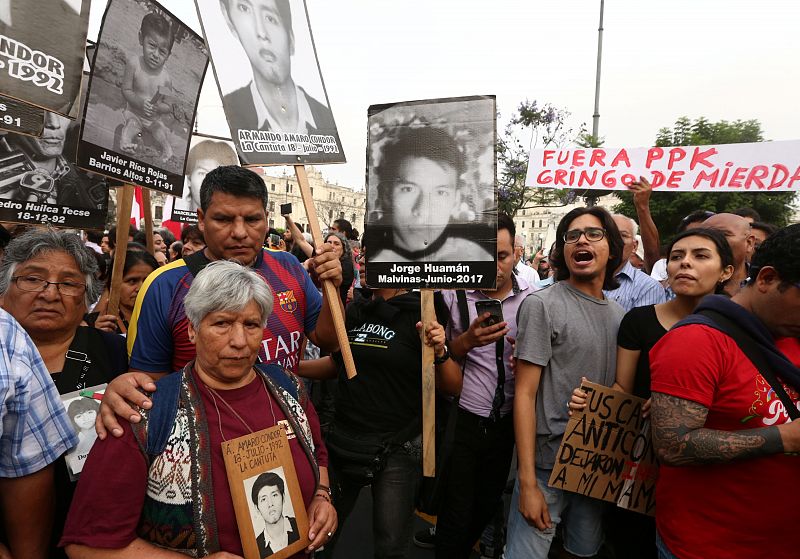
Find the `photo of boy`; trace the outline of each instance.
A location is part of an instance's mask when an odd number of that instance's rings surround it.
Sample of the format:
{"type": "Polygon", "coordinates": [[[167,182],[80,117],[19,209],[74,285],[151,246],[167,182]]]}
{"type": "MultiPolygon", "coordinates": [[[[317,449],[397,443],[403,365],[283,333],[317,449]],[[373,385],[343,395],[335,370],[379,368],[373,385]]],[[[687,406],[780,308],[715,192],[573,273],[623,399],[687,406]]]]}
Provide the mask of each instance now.
{"type": "Polygon", "coordinates": [[[148,13],[142,20],[139,32],[139,42],[142,49],[141,53],[128,59],[122,85],[122,93],[127,103],[124,115],[126,120],[120,143],[122,151],[135,155],[144,128],[149,130],[161,148],[160,160],[166,163],[174,154],[167,136],[167,128],[160,118],[171,111],[171,106],[163,100],[165,95],[174,94],[171,77],[164,66],[172,50],[175,38],[169,22],[162,16],[156,13],[148,13]]]}
{"type": "Polygon", "coordinates": [[[77,159],[79,167],[116,179],[179,197],[183,195],[185,165],[200,89],[208,63],[208,56],[203,39],[154,0],[110,0],[107,5],[95,50],[77,159]]]}

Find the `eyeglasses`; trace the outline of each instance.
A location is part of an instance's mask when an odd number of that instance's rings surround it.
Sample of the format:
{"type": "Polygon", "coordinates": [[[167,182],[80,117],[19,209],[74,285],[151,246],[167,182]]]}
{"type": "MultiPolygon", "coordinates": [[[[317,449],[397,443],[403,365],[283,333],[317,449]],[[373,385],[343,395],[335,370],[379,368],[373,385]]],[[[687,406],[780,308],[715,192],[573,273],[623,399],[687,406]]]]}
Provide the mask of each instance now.
{"type": "Polygon", "coordinates": [[[84,294],[86,288],[85,284],[74,282],[52,282],[33,276],[16,276],[11,278],[20,290],[28,292],[42,292],[46,290],[49,285],[55,285],[58,292],[63,295],[72,296],[80,296],[84,294]]]}
{"type": "Polygon", "coordinates": [[[582,235],[586,237],[587,241],[592,242],[598,242],[605,237],[605,230],[601,228],[591,227],[584,229],[576,229],[567,231],[563,236],[563,239],[566,244],[572,244],[577,243],[582,235]]]}

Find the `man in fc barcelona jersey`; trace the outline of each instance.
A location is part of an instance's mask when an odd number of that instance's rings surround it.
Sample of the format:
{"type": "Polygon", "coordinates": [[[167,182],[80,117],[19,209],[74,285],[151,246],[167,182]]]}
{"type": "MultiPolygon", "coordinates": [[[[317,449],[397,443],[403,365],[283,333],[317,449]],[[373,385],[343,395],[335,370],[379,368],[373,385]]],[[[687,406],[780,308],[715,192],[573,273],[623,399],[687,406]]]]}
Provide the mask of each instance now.
{"type": "MultiPolygon", "coordinates": [[[[262,246],[268,226],[267,193],[262,180],[256,173],[238,166],[221,166],[207,174],[201,186],[201,207],[198,211],[199,225],[207,244],[204,250],[160,268],[148,277],[139,293],[128,331],[129,373],[122,375],[106,389],[97,426],[99,437],[104,438],[108,429],[116,436],[123,434],[115,415],[137,422],[139,418],[130,403],[149,409],[150,401],[137,388],[151,392],[156,388],[153,382],[163,375],[180,369],[195,357],[194,347],[189,340],[183,301],[196,273],[213,260],[233,260],[256,269],[272,289],[276,306],[264,330],[260,358],[263,363],[277,363],[294,372],[298,372],[305,336],[323,349],[334,351],[338,346],[330,309],[297,259],[287,252],[266,250],[262,246]]],[[[341,264],[330,246],[322,245],[314,259],[314,268],[320,280],[330,280],[338,287],[342,280],[341,264]]]]}

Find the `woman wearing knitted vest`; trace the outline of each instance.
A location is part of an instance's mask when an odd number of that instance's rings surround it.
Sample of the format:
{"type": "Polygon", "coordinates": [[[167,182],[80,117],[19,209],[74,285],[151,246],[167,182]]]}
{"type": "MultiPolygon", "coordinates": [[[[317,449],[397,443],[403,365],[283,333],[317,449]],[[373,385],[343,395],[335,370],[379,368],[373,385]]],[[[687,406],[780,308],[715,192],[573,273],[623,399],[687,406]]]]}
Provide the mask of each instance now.
{"type": "Polygon", "coordinates": [[[288,422],[289,444],[309,521],[310,547],[292,557],[305,557],[330,539],[338,522],[328,491],[327,452],[321,441],[318,418],[302,386],[293,375],[274,365],[254,367],[265,325],[274,305],[270,290],[256,272],[229,261],[213,262],[199,273],[185,299],[190,339],[196,346],[198,356],[178,374],[168,375],[158,382],[151,409],[143,411],[141,423],[123,424],[125,435],[97,442],[84,467],[61,543],[71,558],[126,557],[166,558],[183,556],[225,558],[243,556],[243,552],[221,451],[221,442],[288,422]]]}

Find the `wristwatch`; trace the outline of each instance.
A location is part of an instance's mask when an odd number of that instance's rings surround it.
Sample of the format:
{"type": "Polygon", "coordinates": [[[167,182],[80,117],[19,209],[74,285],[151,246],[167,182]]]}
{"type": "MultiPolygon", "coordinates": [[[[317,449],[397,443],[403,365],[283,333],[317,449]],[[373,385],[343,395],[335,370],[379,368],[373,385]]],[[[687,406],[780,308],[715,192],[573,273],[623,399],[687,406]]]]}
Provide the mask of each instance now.
{"type": "Polygon", "coordinates": [[[445,342],[444,346],[445,350],[441,357],[434,357],[434,365],[438,365],[442,364],[448,360],[451,356],[448,344],[445,342]]]}

